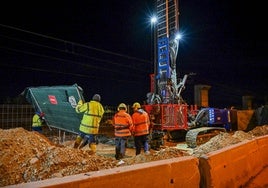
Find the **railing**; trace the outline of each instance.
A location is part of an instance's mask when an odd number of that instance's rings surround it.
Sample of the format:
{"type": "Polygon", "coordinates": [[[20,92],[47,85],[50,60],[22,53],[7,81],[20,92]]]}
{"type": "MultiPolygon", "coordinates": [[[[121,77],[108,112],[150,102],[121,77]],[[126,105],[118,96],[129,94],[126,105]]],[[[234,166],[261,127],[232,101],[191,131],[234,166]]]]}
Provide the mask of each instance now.
{"type": "MultiPolygon", "coordinates": [[[[32,106],[33,105],[23,104],[0,104],[0,129],[9,129],[21,127],[29,131],[33,130],[32,129],[32,118],[35,112],[32,106]]],[[[73,139],[76,135],[73,133],[68,132],[60,130],[59,129],[50,127],[44,126],[43,130],[43,134],[47,137],[54,142],[60,143],[66,139],[73,139]]],[[[103,119],[100,126],[103,127],[102,132],[105,132],[107,126],[111,126],[107,122],[113,118],[114,112],[116,112],[116,107],[106,106],[105,105],[105,109],[109,113],[105,113],[103,119]]]]}
{"type": "Polygon", "coordinates": [[[27,130],[31,130],[32,117],[34,113],[34,110],[32,106],[31,105],[15,104],[0,104],[0,128],[3,129],[8,129],[12,128],[21,127],[25,128],[27,130]]]}

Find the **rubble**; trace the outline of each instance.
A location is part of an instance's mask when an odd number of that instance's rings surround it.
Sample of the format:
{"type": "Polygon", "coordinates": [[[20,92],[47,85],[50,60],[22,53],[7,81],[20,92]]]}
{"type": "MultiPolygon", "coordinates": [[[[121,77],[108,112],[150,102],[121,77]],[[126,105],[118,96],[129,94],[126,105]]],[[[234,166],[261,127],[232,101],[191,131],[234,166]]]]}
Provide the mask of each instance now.
{"type": "Polygon", "coordinates": [[[115,159],[102,156],[91,155],[89,151],[76,149],[69,147],[64,147],[54,144],[42,135],[36,132],[30,132],[22,128],[15,128],[6,130],[0,129],[0,140],[1,138],[0,147],[1,148],[0,155],[0,186],[4,186],[9,185],[42,180],[50,178],[67,176],[86,172],[112,168],[116,166],[117,161],[115,159]]]}
{"type": "MultiPolygon", "coordinates": [[[[0,187],[4,186],[17,184],[36,181],[57,177],[61,177],[105,169],[110,169],[118,166],[118,162],[114,157],[114,145],[99,143],[97,149],[97,154],[92,155],[88,146],[80,150],[73,148],[73,141],[69,141],[61,145],[53,143],[43,135],[36,132],[31,132],[21,128],[15,128],[13,129],[0,129],[0,149],[0,187]]],[[[193,150],[192,155],[199,157],[201,155],[245,140],[249,140],[255,137],[268,134],[268,125],[257,127],[253,130],[247,133],[241,131],[237,131],[232,134],[228,133],[222,133],[212,138],[206,143],[199,146],[193,150]]],[[[127,148],[126,155],[123,165],[129,165],[184,156],[191,154],[179,149],[175,146],[167,146],[162,148],[158,151],[152,150],[150,155],[141,154],[135,157],[135,148],[127,148]]]]}
{"type": "Polygon", "coordinates": [[[204,154],[217,150],[218,150],[227,146],[228,146],[241,142],[245,140],[250,140],[254,138],[254,137],[266,135],[268,134],[268,125],[263,125],[265,126],[258,126],[254,129],[246,133],[246,132],[239,130],[240,131],[236,131],[232,134],[225,132],[219,132],[221,133],[217,135],[212,138],[207,142],[193,149],[193,156],[199,157],[204,154]]]}

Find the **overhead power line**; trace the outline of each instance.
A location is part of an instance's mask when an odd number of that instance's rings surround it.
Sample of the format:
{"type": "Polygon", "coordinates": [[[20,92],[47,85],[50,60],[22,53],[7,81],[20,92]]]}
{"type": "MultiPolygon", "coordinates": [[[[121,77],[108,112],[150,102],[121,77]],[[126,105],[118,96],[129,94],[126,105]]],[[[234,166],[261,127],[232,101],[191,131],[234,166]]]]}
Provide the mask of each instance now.
{"type": "MultiPolygon", "coordinates": [[[[117,70],[113,70],[103,67],[98,66],[94,66],[87,64],[77,62],[70,60],[62,59],[54,57],[48,56],[37,54],[30,52],[22,51],[13,49],[5,48],[0,46],[0,48],[5,49],[7,49],[13,51],[24,53],[29,55],[33,55],[41,57],[46,58],[57,60],[61,62],[65,62],[74,63],[85,66],[88,68],[93,68],[97,70],[101,70],[115,73],[119,74],[123,74],[125,73],[117,70]]],[[[34,68],[32,67],[28,67],[29,69],[34,70],[42,70],[40,69],[34,68]]],[[[2,63],[2,65],[10,66],[11,65],[7,64],[2,63]]],[[[142,77],[136,74],[134,75],[137,77],[143,78],[142,77]]],[[[48,72],[54,72],[52,71],[45,71],[48,72]]],[[[128,73],[127,73],[128,75],[130,74],[128,73]]],[[[21,67],[20,65],[19,67],[21,67]]],[[[75,75],[74,73],[73,75],[75,75]]]]}
{"type": "MultiPolygon", "coordinates": [[[[3,35],[0,34],[0,36],[5,38],[22,42],[33,45],[41,47],[44,47],[53,50],[65,53],[68,53],[72,55],[75,55],[86,58],[96,61],[102,62],[119,66],[127,68],[134,69],[141,72],[148,72],[143,69],[139,69],[133,66],[123,64],[123,65],[119,63],[111,61],[98,58],[92,57],[85,55],[71,52],[65,51],[67,50],[62,50],[52,47],[46,45],[42,45],[34,42],[25,41],[25,40],[18,39],[11,37],[3,35]]],[[[28,52],[24,50],[18,50],[13,48],[1,47],[0,45],[0,48],[6,49],[6,50],[19,52],[31,55],[37,55],[41,57],[50,57],[48,56],[47,56],[35,53],[28,52]]],[[[77,61],[72,61],[72,63],[81,65],[82,66],[88,67],[88,64],[76,62],[77,61]]],[[[108,70],[111,71],[111,69],[108,70]]]]}
{"type": "Polygon", "coordinates": [[[69,43],[69,44],[78,46],[93,50],[101,52],[108,54],[109,54],[122,57],[129,59],[135,60],[141,62],[147,63],[151,61],[149,61],[142,59],[126,55],[110,51],[97,48],[90,46],[85,45],[73,42],[49,36],[25,30],[15,27],[2,24],[0,24],[0,26],[11,29],[19,31],[30,34],[41,37],[58,41],[65,43],[69,43]]]}
{"type": "MultiPolygon", "coordinates": [[[[46,72],[59,74],[68,75],[79,77],[82,77],[94,79],[108,79],[103,77],[98,77],[90,75],[81,74],[75,73],[66,72],[55,70],[50,70],[38,68],[24,66],[8,64],[0,64],[7,67],[9,67],[19,69],[29,70],[42,72],[46,72]]],[[[136,80],[116,79],[115,79],[111,77],[109,80],[114,81],[126,83],[136,84],[141,83],[136,80]]]]}
{"type": "MultiPolygon", "coordinates": [[[[137,61],[149,63],[153,63],[152,62],[133,57],[117,53],[88,46],[64,40],[33,32],[6,25],[0,24],[0,26],[17,31],[18,31],[32,35],[61,42],[62,42],[64,47],[69,44],[73,47],[74,46],[79,46],[88,49],[99,51],[107,54],[127,58],[129,62],[131,60],[135,60],[135,63],[129,64],[116,62],[100,58],[93,57],[76,52],[72,50],[70,51],[63,49],[57,48],[52,46],[40,44],[41,43],[34,42],[5,35],[1,34],[0,36],[3,38],[23,43],[34,46],[45,48],[51,50],[69,54],[74,56],[86,58],[94,61],[95,62],[102,62],[106,65],[113,65],[117,66],[121,68],[126,68],[126,70],[130,70],[132,69],[136,71],[120,71],[113,66],[113,68],[105,67],[101,65],[94,66],[87,63],[82,63],[76,60],[72,60],[63,58],[56,57],[55,55],[51,56],[25,50],[16,49],[12,47],[0,46],[0,48],[10,51],[15,51],[13,52],[21,53],[33,56],[39,56],[39,57],[52,59],[63,62],[67,62],[78,65],[88,68],[110,72],[111,72],[127,76],[132,73],[137,77],[144,78],[144,73],[148,74],[148,68],[145,68],[143,64],[142,68],[137,68],[137,61]],[[139,76],[138,74],[142,74],[143,76],[139,76]]],[[[32,66],[33,70],[39,70],[33,67],[32,66]]],[[[46,72],[50,72],[49,70],[46,72]]]]}

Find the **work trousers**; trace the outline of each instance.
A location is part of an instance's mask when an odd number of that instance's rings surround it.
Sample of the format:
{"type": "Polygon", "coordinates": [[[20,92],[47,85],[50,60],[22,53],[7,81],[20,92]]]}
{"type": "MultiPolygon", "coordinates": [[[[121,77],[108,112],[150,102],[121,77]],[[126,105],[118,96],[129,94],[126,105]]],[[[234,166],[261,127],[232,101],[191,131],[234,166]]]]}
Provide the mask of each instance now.
{"type": "Polygon", "coordinates": [[[136,155],[139,155],[141,152],[142,147],[144,150],[144,152],[149,151],[149,144],[148,133],[147,135],[135,136],[134,139],[136,151],[136,155]]]}
{"type": "Polygon", "coordinates": [[[116,151],[119,151],[123,158],[125,156],[126,148],[126,144],[128,137],[116,137],[115,139],[115,143],[116,151]]]}

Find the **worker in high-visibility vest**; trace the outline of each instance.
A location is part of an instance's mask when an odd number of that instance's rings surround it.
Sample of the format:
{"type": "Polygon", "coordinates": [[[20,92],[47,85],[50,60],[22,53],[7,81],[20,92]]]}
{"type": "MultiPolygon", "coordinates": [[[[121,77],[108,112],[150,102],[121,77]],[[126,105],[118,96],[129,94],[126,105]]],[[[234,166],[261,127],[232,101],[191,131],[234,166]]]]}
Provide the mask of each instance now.
{"type": "Polygon", "coordinates": [[[38,131],[36,132],[42,133],[42,128],[44,120],[44,113],[36,112],[33,117],[32,120],[32,130],[34,131],[38,131]]]}
{"type": "Polygon", "coordinates": [[[149,141],[150,125],[150,121],[148,113],[144,110],[141,107],[140,103],[136,102],[135,102],[132,107],[134,112],[132,115],[132,119],[134,127],[132,133],[134,137],[135,146],[136,150],[136,155],[139,155],[141,152],[141,150],[143,147],[145,155],[150,154],[149,147],[149,141]]]}
{"type": "Polygon", "coordinates": [[[120,160],[124,158],[126,150],[126,144],[128,139],[131,135],[131,131],[133,127],[132,119],[130,115],[130,114],[127,113],[127,107],[124,103],[120,103],[117,109],[119,111],[114,115],[113,120],[113,121],[115,140],[115,153],[116,151],[115,158],[118,160],[120,160]]]}
{"type": "Polygon", "coordinates": [[[101,99],[100,95],[95,93],[90,102],[85,102],[85,103],[81,100],[79,101],[77,106],[76,107],[76,112],[79,113],[83,113],[83,117],[80,124],[79,133],[76,139],[74,144],[74,148],[81,148],[87,144],[88,143],[90,148],[94,155],[95,152],[96,154],[96,135],[98,135],[100,122],[103,116],[104,112],[104,110],[102,104],[100,103],[101,99]],[[83,139],[83,143],[81,145],[81,143],[83,139]]]}

